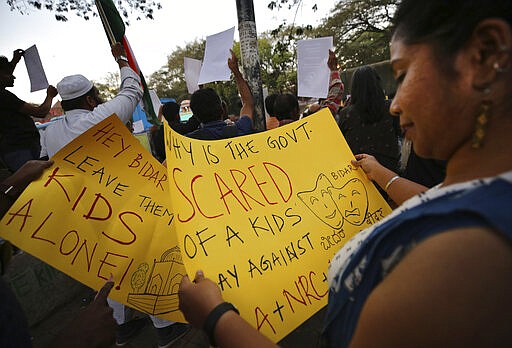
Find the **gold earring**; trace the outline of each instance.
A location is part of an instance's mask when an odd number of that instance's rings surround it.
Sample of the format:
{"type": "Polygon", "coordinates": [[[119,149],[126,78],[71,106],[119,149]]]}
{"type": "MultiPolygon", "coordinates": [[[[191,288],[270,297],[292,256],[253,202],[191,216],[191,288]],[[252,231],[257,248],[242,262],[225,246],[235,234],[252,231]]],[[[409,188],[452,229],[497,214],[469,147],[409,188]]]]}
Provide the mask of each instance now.
{"type": "Polygon", "coordinates": [[[489,113],[491,102],[489,101],[483,101],[481,105],[479,115],[476,119],[475,128],[471,142],[471,147],[474,149],[478,149],[482,147],[484,138],[486,134],[487,126],[490,117],[489,113]]]}
{"type": "Polygon", "coordinates": [[[506,67],[500,67],[498,63],[499,62],[494,62],[493,67],[497,73],[503,73],[508,72],[509,69],[506,67]]]}

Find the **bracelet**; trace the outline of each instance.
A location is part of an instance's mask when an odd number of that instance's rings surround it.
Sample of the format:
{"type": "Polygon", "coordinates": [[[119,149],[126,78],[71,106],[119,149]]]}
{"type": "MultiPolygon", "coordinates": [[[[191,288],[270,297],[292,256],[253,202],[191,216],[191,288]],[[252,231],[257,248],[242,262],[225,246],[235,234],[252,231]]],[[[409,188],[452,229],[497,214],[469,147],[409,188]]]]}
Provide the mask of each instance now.
{"type": "Polygon", "coordinates": [[[13,185],[0,184],[0,193],[9,198],[15,200],[18,196],[19,194],[15,191],[17,191],[13,185]]]}
{"type": "Polygon", "coordinates": [[[392,183],[396,181],[396,180],[400,178],[401,177],[397,175],[393,177],[387,182],[387,183],[384,188],[384,189],[387,193],[389,187],[390,187],[392,183]]]}
{"type": "Polygon", "coordinates": [[[215,307],[208,315],[204,323],[203,328],[209,337],[210,345],[215,347],[216,346],[214,333],[215,327],[218,321],[222,315],[231,310],[232,310],[239,314],[238,309],[232,304],[228,302],[223,302],[215,307]]]}

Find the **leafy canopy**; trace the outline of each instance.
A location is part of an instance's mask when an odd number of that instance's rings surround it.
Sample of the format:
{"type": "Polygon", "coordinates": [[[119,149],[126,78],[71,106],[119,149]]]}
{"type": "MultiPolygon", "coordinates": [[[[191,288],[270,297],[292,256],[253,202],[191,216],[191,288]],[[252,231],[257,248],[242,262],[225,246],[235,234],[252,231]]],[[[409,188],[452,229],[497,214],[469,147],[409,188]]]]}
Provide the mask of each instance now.
{"type": "MultiPolygon", "coordinates": [[[[28,8],[45,9],[55,13],[56,20],[61,21],[68,21],[67,14],[73,12],[78,16],[88,20],[91,14],[97,16],[95,8],[95,0],[6,0],[12,11],[17,11],[23,14],[28,13],[28,8]]],[[[125,24],[129,24],[128,19],[132,13],[138,21],[141,17],[153,19],[153,14],[155,9],[161,9],[161,5],[159,1],[149,0],[113,0],[119,12],[125,19],[125,24]]]]}

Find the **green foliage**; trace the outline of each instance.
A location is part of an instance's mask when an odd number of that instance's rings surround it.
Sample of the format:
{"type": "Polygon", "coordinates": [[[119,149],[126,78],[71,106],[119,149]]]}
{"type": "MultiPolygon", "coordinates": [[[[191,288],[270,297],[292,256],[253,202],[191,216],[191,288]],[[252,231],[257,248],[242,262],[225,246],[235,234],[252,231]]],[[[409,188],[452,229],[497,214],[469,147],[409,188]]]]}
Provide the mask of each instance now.
{"type": "MultiPolygon", "coordinates": [[[[27,8],[45,9],[55,13],[55,18],[59,21],[67,21],[66,13],[74,13],[78,16],[86,20],[90,19],[90,15],[97,16],[95,2],[94,0],[7,0],[7,5],[9,5],[11,10],[15,10],[23,14],[28,12],[27,8]]],[[[125,0],[121,1],[114,1],[119,12],[125,19],[125,24],[129,24],[128,18],[134,13],[136,20],[140,20],[141,16],[149,19],[153,19],[153,14],[155,9],[161,9],[161,2],[150,0],[125,0]]]]}
{"type": "Polygon", "coordinates": [[[101,81],[92,81],[93,83],[99,91],[101,97],[105,100],[109,100],[116,96],[118,92],[120,84],[120,75],[118,71],[114,73],[108,73],[106,77],[101,81]]]}
{"type": "MultiPolygon", "coordinates": [[[[387,60],[389,56],[390,22],[399,0],[338,0],[330,16],[324,19],[321,24],[312,30],[306,26],[306,37],[318,37],[333,36],[336,53],[340,62],[344,68],[348,68],[387,60]]],[[[303,0],[278,0],[269,2],[268,7],[276,10],[297,8],[303,4],[303,0]]],[[[291,30],[289,41],[283,43],[283,47],[277,47],[277,49],[290,49],[294,39],[295,33],[291,30]]],[[[295,32],[302,34],[300,26],[295,32]]],[[[314,4],[313,9],[317,9],[317,4],[314,4]]]]}
{"type": "Polygon", "coordinates": [[[258,41],[258,45],[260,56],[260,62],[263,85],[268,88],[269,94],[274,93],[296,93],[297,66],[296,63],[296,41],[312,37],[312,28],[308,27],[296,27],[282,24],[275,29],[267,33],[263,33],[258,41]]]}
{"type": "Polygon", "coordinates": [[[148,80],[148,86],[150,89],[154,89],[159,97],[170,97],[180,101],[184,99],[188,99],[190,95],[187,90],[186,83],[184,77],[184,58],[187,57],[202,60],[205,48],[205,40],[196,40],[193,42],[189,43],[184,47],[179,47],[168,56],[167,64],[150,76],[148,80]]]}
{"type": "Polygon", "coordinates": [[[314,31],[316,36],[333,36],[336,49],[336,53],[340,61],[346,68],[369,64],[389,59],[389,44],[391,32],[390,28],[391,20],[399,0],[340,0],[336,5],[331,16],[325,19],[314,31]]]}

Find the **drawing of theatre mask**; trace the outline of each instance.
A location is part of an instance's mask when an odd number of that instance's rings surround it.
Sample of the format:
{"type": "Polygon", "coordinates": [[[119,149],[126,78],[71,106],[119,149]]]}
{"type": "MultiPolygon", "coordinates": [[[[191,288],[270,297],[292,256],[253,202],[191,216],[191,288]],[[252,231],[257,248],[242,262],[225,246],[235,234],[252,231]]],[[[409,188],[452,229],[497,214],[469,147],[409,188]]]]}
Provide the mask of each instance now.
{"type": "Polygon", "coordinates": [[[297,196],[317,218],[335,230],[341,230],[343,223],[343,217],[341,213],[330,194],[329,189],[333,187],[331,182],[324,174],[320,174],[317,178],[314,190],[298,192],[297,196]]]}
{"type": "Polygon", "coordinates": [[[332,197],[339,210],[342,214],[345,220],[352,225],[359,226],[364,223],[368,210],[368,194],[364,184],[359,178],[353,178],[340,188],[333,187],[329,188],[332,197]]]}

